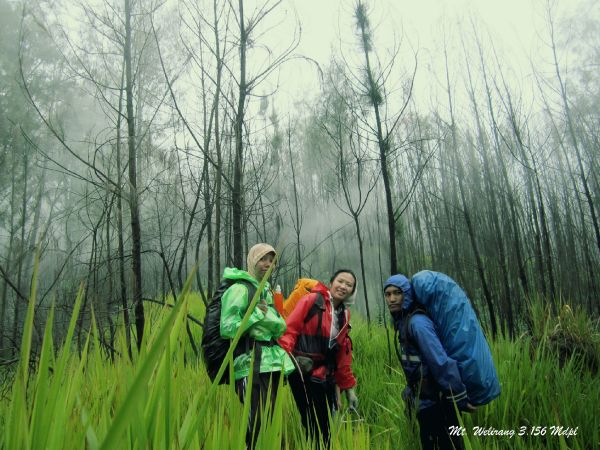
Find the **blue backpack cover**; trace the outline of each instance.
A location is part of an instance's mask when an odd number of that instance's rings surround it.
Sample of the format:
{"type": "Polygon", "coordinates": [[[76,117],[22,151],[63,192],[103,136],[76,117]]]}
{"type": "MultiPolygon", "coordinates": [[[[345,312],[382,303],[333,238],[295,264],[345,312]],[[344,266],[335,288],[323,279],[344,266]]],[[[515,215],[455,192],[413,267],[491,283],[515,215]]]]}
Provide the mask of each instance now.
{"type": "Polygon", "coordinates": [[[411,281],[417,302],[425,306],[428,314],[436,326],[436,330],[443,346],[449,356],[457,361],[463,382],[466,386],[469,402],[474,405],[485,405],[500,395],[500,386],[490,349],[474,311],[466,294],[453,279],[442,273],[424,270],[419,272],[413,276],[411,281]]]}

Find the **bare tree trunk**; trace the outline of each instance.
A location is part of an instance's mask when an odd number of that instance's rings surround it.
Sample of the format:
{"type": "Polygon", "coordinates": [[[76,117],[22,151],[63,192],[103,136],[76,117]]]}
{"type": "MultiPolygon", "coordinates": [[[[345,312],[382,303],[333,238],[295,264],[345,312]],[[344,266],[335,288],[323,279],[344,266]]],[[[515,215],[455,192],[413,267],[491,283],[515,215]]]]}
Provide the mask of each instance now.
{"type": "MultiPolygon", "coordinates": [[[[221,242],[220,238],[221,232],[221,207],[222,171],[223,169],[221,151],[221,134],[219,116],[219,98],[221,90],[221,85],[223,65],[223,59],[221,55],[219,34],[218,27],[217,0],[213,0],[214,21],[215,54],[217,57],[217,72],[215,90],[215,102],[214,106],[215,118],[214,131],[215,141],[215,149],[218,166],[215,171],[215,218],[214,241],[214,255],[215,277],[213,281],[216,285],[221,276],[221,267],[220,263],[221,255],[221,242]]],[[[211,291],[208,295],[212,295],[211,291]]]]}
{"type": "MultiPolygon", "coordinates": [[[[506,202],[510,211],[510,220],[512,232],[512,241],[518,268],[518,275],[522,289],[526,296],[530,294],[530,289],[528,279],[526,272],[524,258],[522,252],[522,240],[519,227],[519,215],[517,211],[517,201],[514,193],[510,186],[507,167],[501,152],[500,145],[496,145],[497,156],[500,166],[502,178],[507,190],[506,202]]],[[[515,113],[511,95],[503,77],[502,78],[505,88],[504,97],[510,124],[514,136],[518,143],[520,143],[520,132],[518,128],[516,113],[515,113]]]]}
{"type": "Polygon", "coordinates": [[[543,295],[548,296],[548,291],[546,283],[545,268],[545,263],[543,258],[541,233],[538,216],[538,212],[533,185],[530,176],[526,176],[526,183],[528,199],[531,211],[531,215],[530,220],[533,227],[534,235],[534,251],[539,283],[543,295]]]}
{"type": "Polygon", "coordinates": [[[497,323],[492,296],[486,278],[482,260],[477,243],[475,235],[474,227],[466,200],[463,180],[464,178],[464,170],[458,154],[458,149],[452,97],[450,79],[446,49],[444,49],[445,54],[447,91],[449,110],[451,121],[452,148],[455,166],[457,170],[459,191],[461,200],[464,217],[468,232],[470,242],[476,261],[477,270],[482,286],[488,310],[493,337],[497,336],[498,330],[497,323]]]}
{"type": "MultiPolygon", "coordinates": [[[[469,81],[469,92],[475,115],[479,145],[480,147],[484,171],[484,184],[487,195],[489,199],[489,218],[492,224],[493,235],[495,238],[496,252],[501,274],[502,304],[507,317],[510,336],[514,338],[515,330],[514,316],[512,307],[513,301],[510,294],[511,285],[508,271],[503,233],[499,220],[498,202],[496,196],[496,188],[493,183],[496,178],[491,169],[491,164],[489,160],[488,143],[482,126],[475,92],[472,81],[471,74],[468,64],[464,64],[466,65],[469,81]]],[[[481,68],[483,75],[487,101],[488,111],[491,117],[495,136],[494,142],[499,150],[499,142],[495,128],[496,123],[491,95],[484,61],[481,47],[479,47],[481,68]]]]}
{"type": "Polygon", "coordinates": [[[368,326],[370,327],[371,321],[370,311],[368,297],[365,269],[363,242],[360,226],[359,220],[359,216],[357,214],[353,214],[353,220],[355,225],[357,238],[359,246],[359,255],[360,261],[362,282],[363,288],[363,293],[365,300],[366,311],[367,317],[368,326]]]}
{"type": "Polygon", "coordinates": [[[489,314],[492,331],[492,335],[496,338],[498,331],[498,327],[496,317],[494,310],[494,304],[491,293],[487,281],[480,252],[476,241],[475,232],[470,213],[465,197],[465,191],[463,183],[464,171],[461,163],[457,154],[455,155],[458,171],[458,182],[464,217],[468,232],[469,238],[476,262],[477,270],[482,286],[489,314]]]}
{"type": "MultiPolygon", "coordinates": [[[[17,254],[17,279],[16,283],[17,287],[20,292],[24,291],[22,282],[23,272],[23,264],[26,255],[25,242],[25,230],[27,218],[28,173],[29,163],[27,149],[24,149],[22,162],[23,162],[22,174],[23,180],[23,192],[21,206],[20,233],[20,242],[18,247],[19,251],[17,254]]],[[[13,327],[13,336],[12,334],[13,343],[17,344],[18,338],[18,331],[20,328],[20,310],[21,308],[20,301],[16,298],[15,305],[13,327]]]]}
{"type": "Polygon", "coordinates": [[[219,115],[217,109],[216,113],[215,128],[215,149],[217,156],[218,169],[216,170],[215,191],[215,229],[214,233],[215,239],[214,249],[215,273],[217,279],[221,277],[221,237],[222,199],[222,174],[223,166],[221,148],[221,144],[219,124],[219,115]]]}
{"type": "MultiPolygon", "coordinates": [[[[244,204],[243,209],[245,213],[244,223],[253,223],[255,231],[257,235],[258,242],[264,242],[267,238],[266,226],[267,220],[267,216],[265,212],[265,207],[263,199],[263,190],[260,184],[265,180],[260,176],[265,174],[264,168],[257,166],[256,158],[254,154],[250,151],[249,158],[252,167],[253,179],[253,183],[256,188],[256,193],[254,198],[251,203],[252,208],[248,207],[244,204]],[[254,205],[258,201],[258,213],[253,209],[254,205]],[[256,217],[256,222],[254,222],[253,217],[256,217]],[[261,224],[257,223],[260,218],[261,224]]],[[[249,248],[248,237],[248,226],[244,227],[245,248],[249,248]]]]}
{"type": "Polygon", "coordinates": [[[550,240],[550,236],[547,223],[547,219],[538,170],[536,161],[532,159],[533,167],[534,180],[537,193],[538,205],[540,217],[540,222],[542,234],[542,239],[547,271],[548,271],[549,291],[549,295],[553,302],[557,301],[556,296],[554,274],[552,260],[552,252],[550,240]]]}
{"type": "Polygon", "coordinates": [[[584,206],[580,197],[578,194],[578,187],[575,179],[574,172],[571,167],[568,157],[565,154],[565,160],[568,168],[568,172],[575,196],[579,220],[581,228],[581,247],[584,257],[585,265],[588,278],[588,285],[585,289],[588,302],[588,310],[590,314],[593,314],[593,302],[597,297],[597,293],[598,287],[596,283],[597,276],[594,271],[594,266],[588,243],[588,236],[587,223],[584,212],[584,206]]]}
{"type": "Polygon", "coordinates": [[[243,135],[245,105],[247,92],[246,79],[246,55],[247,37],[245,28],[244,17],[243,0],[238,0],[238,17],[240,33],[239,51],[240,63],[240,75],[237,108],[234,125],[235,145],[234,168],[232,199],[232,222],[233,244],[233,263],[235,267],[243,268],[243,256],[244,252],[242,239],[243,235],[242,220],[244,216],[243,205],[243,166],[244,158],[243,135]]]}
{"type": "MultiPolygon", "coordinates": [[[[526,173],[533,173],[535,169],[530,162],[526,150],[526,146],[523,137],[510,94],[506,88],[505,98],[508,98],[508,108],[509,118],[514,139],[516,143],[519,154],[521,158],[520,162],[526,172],[525,181],[526,192],[531,211],[529,221],[533,231],[534,239],[533,243],[535,256],[536,272],[538,276],[539,285],[545,297],[548,293],[545,278],[544,262],[542,252],[542,245],[541,234],[535,197],[534,189],[531,177],[526,173]]],[[[532,153],[532,160],[535,159],[532,153]]]]}
{"type": "MultiPolygon", "coordinates": [[[[380,281],[380,285],[383,285],[385,277],[383,275],[381,252],[381,248],[383,247],[383,243],[381,241],[381,235],[382,237],[380,222],[380,217],[379,213],[380,209],[379,204],[379,196],[376,192],[376,208],[375,212],[377,223],[377,233],[378,241],[377,245],[378,251],[378,261],[380,281]]],[[[383,313],[383,322],[386,333],[386,338],[388,358],[388,367],[392,367],[392,358],[391,345],[390,332],[387,321],[387,314],[383,313]]],[[[385,311],[387,308],[386,302],[383,295],[380,296],[382,303],[381,311],[385,311]]]]}
{"type": "MultiPolygon", "coordinates": [[[[13,258],[15,233],[16,228],[14,222],[16,211],[16,158],[13,154],[11,172],[11,189],[9,233],[9,243],[7,251],[6,267],[9,274],[11,270],[13,258]]],[[[9,328],[6,323],[6,314],[8,298],[7,294],[8,282],[3,279],[2,300],[2,307],[0,319],[0,326],[2,330],[0,333],[0,349],[4,349],[5,333],[7,336],[7,331],[9,328]]],[[[11,348],[11,355],[14,355],[16,351],[15,344],[11,348]]],[[[18,302],[18,298],[15,301],[15,309],[18,302]]],[[[12,343],[16,343],[14,339],[12,343]]]]}
{"type": "Polygon", "coordinates": [[[398,273],[396,241],[396,228],[388,164],[389,140],[389,135],[384,137],[380,108],[382,100],[379,88],[375,80],[371,66],[369,55],[371,48],[370,38],[368,28],[368,21],[365,8],[360,1],[357,7],[356,16],[360,31],[361,45],[365,58],[365,68],[369,90],[369,99],[374,109],[377,133],[377,141],[379,152],[379,160],[381,167],[382,180],[384,185],[385,196],[388,224],[388,231],[390,244],[390,273],[394,274],[398,273]]]}
{"type": "Polygon", "coordinates": [[[207,236],[207,289],[208,295],[212,295],[214,288],[213,282],[214,278],[214,242],[212,224],[212,205],[210,191],[210,184],[208,162],[206,160],[204,164],[205,196],[205,205],[207,229],[206,228],[207,236]]]}
{"type": "MultiPolygon", "coordinates": [[[[225,219],[226,224],[225,227],[225,265],[228,266],[235,265],[234,261],[233,246],[233,227],[232,223],[233,207],[233,200],[232,198],[227,207],[225,219]]],[[[236,143],[230,138],[228,142],[227,154],[225,160],[229,162],[226,168],[229,180],[233,177],[234,168],[234,164],[230,164],[234,157],[234,149],[232,148],[236,143]]],[[[232,195],[234,190],[232,187],[229,193],[232,195]]],[[[230,124],[235,128],[235,123],[230,124]]]]}
{"type": "MultiPolygon", "coordinates": [[[[115,328],[112,315],[114,307],[114,297],[115,293],[114,286],[114,277],[111,242],[111,218],[112,210],[114,203],[115,197],[114,194],[106,208],[107,209],[106,230],[106,262],[107,268],[108,288],[107,319],[109,327],[110,336],[109,343],[110,359],[114,360],[114,346],[115,328]]],[[[106,196],[106,200],[108,203],[108,198],[111,194],[107,189],[106,196]]]]}
{"type": "MultiPolygon", "coordinates": [[[[29,239],[28,240],[32,246],[37,246],[38,244],[39,225],[42,207],[43,199],[45,192],[47,168],[48,159],[44,159],[43,165],[36,196],[35,205],[34,217],[29,239]]],[[[29,269],[33,267],[35,258],[35,250],[31,255],[29,263],[26,272],[25,279],[30,279],[31,275],[29,269]]]]}
{"type": "MultiPolygon", "coordinates": [[[[561,165],[560,175],[563,180],[565,203],[568,197],[567,190],[567,186],[570,182],[573,191],[576,204],[576,214],[579,220],[581,229],[581,239],[578,240],[584,259],[587,276],[587,283],[578,283],[582,289],[582,298],[587,298],[589,314],[593,314],[593,300],[597,297],[596,293],[598,288],[596,284],[596,278],[594,272],[594,265],[588,238],[588,226],[584,211],[584,206],[580,196],[580,187],[577,182],[576,176],[570,161],[568,152],[562,138],[558,138],[562,152],[562,158],[558,158],[561,165]],[[563,158],[568,170],[562,170],[563,164],[563,158]],[[569,183],[565,178],[565,171],[568,175],[569,183]]],[[[575,249],[576,247],[574,236],[576,226],[572,220],[568,226],[570,243],[569,247],[575,249]]],[[[556,124],[550,112],[548,103],[546,107],[554,129],[560,137],[556,124]]],[[[569,271],[575,265],[570,265],[566,267],[569,271]]]]}
{"type": "Polygon", "coordinates": [[[561,98],[568,127],[569,135],[571,139],[576,155],[580,181],[584,190],[584,194],[588,204],[598,250],[600,253],[600,228],[592,196],[583,164],[581,153],[569,105],[565,84],[562,78],[559,66],[555,42],[554,31],[554,24],[551,15],[550,6],[547,10],[548,16],[548,22],[550,29],[551,46],[553,54],[553,58],[555,70],[560,89],[561,98]]]}
{"type": "Polygon", "coordinates": [[[441,184],[444,212],[448,225],[448,229],[450,233],[451,261],[453,270],[456,274],[457,278],[461,279],[462,265],[460,262],[458,244],[460,241],[458,236],[457,223],[453,209],[449,206],[455,202],[458,203],[458,197],[456,191],[456,183],[451,183],[448,178],[448,174],[453,172],[453,165],[451,159],[443,157],[441,159],[441,184]]]}
{"type": "MultiPolygon", "coordinates": [[[[117,176],[117,181],[119,192],[117,192],[117,231],[118,245],[117,252],[118,256],[119,284],[119,289],[121,305],[123,313],[126,341],[130,359],[132,355],[131,348],[131,323],[129,315],[129,311],[125,270],[124,239],[123,236],[124,231],[123,222],[123,205],[122,207],[124,193],[123,186],[121,160],[121,128],[123,88],[120,93],[119,102],[119,110],[116,128],[117,134],[116,144],[117,176]]],[[[123,85],[124,71],[122,72],[122,87],[123,85]]]]}
{"type": "MultiPolygon", "coordinates": [[[[187,224],[184,228],[182,241],[181,244],[181,252],[177,272],[177,278],[179,285],[179,289],[183,289],[184,275],[183,270],[187,260],[187,250],[189,242],[189,239],[196,214],[201,195],[204,186],[204,176],[208,173],[203,168],[202,175],[197,186],[193,205],[188,218],[187,224]]],[[[184,209],[184,216],[185,214],[185,196],[182,192],[182,197],[184,209]]],[[[182,190],[183,192],[183,179],[180,177],[182,185],[182,190]]],[[[205,159],[204,167],[208,162],[206,158],[205,159]]]]}
{"type": "Polygon", "coordinates": [[[142,298],[141,242],[141,232],[139,206],[139,196],[137,188],[137,159],[136,140],[134,116],[133,92],[132,57],[131,50],[132,46],[131,37],[131,9],[130,0],[125,0],[125,45],[124,52],[126,71],[126,103],[128,138],[129,190],[129,200],[132,236],[132,259],[133,281],[133,298],[135,317],[137,348],[141,349],[145,322],[142,298]]]}
{"type": "Polygon", "coordinates": [[[88,262],[88,267],[86,279],[86,288],[84,292],[84,296],[80,313],[77,319],[78,330],[77,333],[77,345],[80,352],[82,348],[82,338],[85,318],[87,311],[87,306],[90,296],[95,296],[97,291],[94,283],[89,281],[94,277],[97,270],[97,267],[95,263],[96,257],[98,251],[97,238],[98,232],[104,217],[104,212],[97,223],[93,226],[92,233],[92,245],[88,262]]]}
{"type": "Polygon", "coordinates": [[[430,210],[430,205],[428,204],[428,200],[422,192],[422,198],[420,202],[423,208],[424,221],[424,225],[427,238],[427,242],[431,259],[431,267],[435,267],[439,266],[438,260],[439,256],[437,248],[434,244],[434,238],[432,234],[432,226],[429,224],[439,223],[439,219],[432,219],[432,213],[430,210]]]}
{"type": "Polygon", "coordinates": [[[291,147],[291,128],[288,122],[288,149],[290,161],[290,167],[292,175],[292,186],[294,195],[295,217],[292,221],[293,226],[296,236],[296,261],[298,273],[298,279],[302,278],[302,266],[301,245],[300,238],[303,219],[300,210],[295,173],[294,160],[291,147]]]}
{"type": "Polygon", "coordinates": [[[566,177],[566,168],[559,153],[556,158],[561,184],[553,183],[554,180],[545,179],[545,191],[547,192],[549,209],[555,245],[555,249],[557,292],[562,296],[573,299],[581,299],[586,296],[581,290],[585,285],[585,270],[573,272],[572,268],[578,266],[577,247],[574,237],[576,228],[573,218],[573,207],[568,194],[568,183],[566,177]],[[573,280],[573,283],[564,283],[569,279],[573,280]]]}
{"type": "MultiPolygon", "coordinates": [[[[204,73],[201,77],[203,113],[203,129],[204,133],[203,150],[205,156],[203,166],[202,174],[198,183],[195,196],[194,203],[191,210],[187,225],[184,229],[184,235],[182,241],[182,250],[177,271],[179,286],[182,290],[184,278],[183,270],[184,266],[187,261],[187,250],[193,225],[196,218],[196,214],[202,192],[204,195],[205,212],[206,216],[203,227],[207,225],[209,229],[208,244],[210,253],[212,245],[212,206],[210,197],[209,174],[208,168],[212,125],[214,119],[217,106],[218,98],[220,94],[219,89],[215,93],[215,97],[210,110],[210,116],[207,120],[207,106],[206,99],[205,78],[204,73]]],[[[209,292],[212,292],[212,253],[209,263],[209,292]]],[[[196,247],[195,259],[198,260],[199,256],[199,246],[203,231],[198,236],[196,247]]],[[[182,197],[185,209],[185,196],[183,190],[183,179],[182,181],[182,197]]],[[[202,65],[203,62],[202,51],[200,59],[202,65]]],[[[198,279],[200,275],[197,271],[196,275],[198,279]]]]}

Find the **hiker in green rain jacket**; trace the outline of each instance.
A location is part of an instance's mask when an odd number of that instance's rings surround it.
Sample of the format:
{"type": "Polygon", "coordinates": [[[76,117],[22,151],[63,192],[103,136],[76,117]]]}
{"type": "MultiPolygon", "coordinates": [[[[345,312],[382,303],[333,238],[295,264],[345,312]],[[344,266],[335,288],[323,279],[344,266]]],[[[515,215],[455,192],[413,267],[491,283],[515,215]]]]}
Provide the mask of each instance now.
{"type": "MultiPolygon", "coordinates": [[[[246,395],[250,395],[250,410],[246,440],[249,449],[255,447],[261,423],[261,409],[269,403],[272,411],[274,405],[281,375],[287,375],[294,370],[294,366],[286,351],[279,346],[276,341],[286,330],[285,321],[275,309],[270,285],[267,281],[260,295],[260,299],[253,311],[244,330],[245,344],[241,340],[239,345],[246,345],[245,351],[235,357],[233,364],[236,390],[241,402],[244,402],[246,395]],[[248,391],[249,375],[253,372],[252,385],[248,391]],[[253,348],[255,355],[255,365],[251,366],[253,348]]],[[[260,282],[274,262],[276,255],[274,248],[267,244],[261,243],[252,247],[247,256],[248,271],[225,267],[223,278],[238,281],[225,291],[222,297],[220,332],[222,337],[232,339],[237,333],[254,293],[258,288],[260,282]]]]}

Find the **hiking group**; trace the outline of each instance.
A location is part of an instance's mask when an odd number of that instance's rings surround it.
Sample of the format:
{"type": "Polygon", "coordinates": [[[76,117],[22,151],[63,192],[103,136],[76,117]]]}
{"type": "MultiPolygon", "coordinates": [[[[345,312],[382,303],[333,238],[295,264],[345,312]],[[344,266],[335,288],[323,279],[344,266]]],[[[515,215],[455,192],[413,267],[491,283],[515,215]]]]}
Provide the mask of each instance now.
{"type": "MultiPolygon", "coordinates": [[[[301,417],[307,440],[314,441],[318,449],[330,447],[330,420],[342,407],[341,392],[345,395],[349,410],[357,411],[358,399],[355,389],[357,382],[352,370],[352,342],[350,338],[350,307],[355,297],[357,278],[351,269],[339,269],[334,272],[327,286],[316,280],[300,279],[287,301],[275,303],[268,279],[277,256],[273,246],[262,243],[251,247],[247,257],[247,271],[236,268],[225,268],[221,285],[207,307],[202,342],[203,355],[210,378],[215,381],[233,339],[241,330],[241,336],[233,351],[232,374],[227,368],[220,379],[220,383],[234,382],[236,392],[242,404],[248,396],[250,405],[246,436],[247,448],[255,449],[262,420],[271,416],[280,386],[285,379],[289,386],[301,417]]],[[[477,406],[487,404],[501,393],[488,345],[467,297],[452,279],[442,273],[423,271],[409,279],[401,274],[392,275],[384,284],[383,293],[394,322],[396,351],[408,384],[402,394],[409,414],[416,414],[422,449],[464,449],[462,437],[451,435],[450,427],[459,425],[459,412],[473,412],[477,406]]]]}

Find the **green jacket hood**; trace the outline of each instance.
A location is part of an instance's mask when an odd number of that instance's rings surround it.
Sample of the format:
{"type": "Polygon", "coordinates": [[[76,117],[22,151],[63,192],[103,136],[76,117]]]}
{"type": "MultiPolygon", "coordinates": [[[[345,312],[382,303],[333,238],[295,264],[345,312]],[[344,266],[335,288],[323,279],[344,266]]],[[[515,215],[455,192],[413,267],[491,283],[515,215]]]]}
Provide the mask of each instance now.
{"type": "MultiPolygon", "coordinates": [[[[254,286],[259,287],[259,281],[257,280],[246,271],[235,268],[225,267],[223,274],[223,278],[233,280],[245,280],[251,282],[254,286]]],[[[267,281],[264,287],[271,287],[267,281]]]]}

